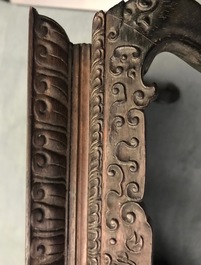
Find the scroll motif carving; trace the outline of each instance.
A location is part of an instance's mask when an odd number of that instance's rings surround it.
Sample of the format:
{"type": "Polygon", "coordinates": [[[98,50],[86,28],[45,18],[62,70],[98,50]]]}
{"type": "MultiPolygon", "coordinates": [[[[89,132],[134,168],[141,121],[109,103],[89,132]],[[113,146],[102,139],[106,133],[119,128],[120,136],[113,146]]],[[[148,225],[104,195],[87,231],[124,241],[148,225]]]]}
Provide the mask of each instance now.
{"type": "Polygon", "coordinates": [[[88,219],[88,264],[95,265],[95,264],[100,265],[101,232],[101,211],[102,203],[101,205],[102,197],[102,174],[103,152],[103,117],[104,95],[104,73],[105,69],[104,65],[105,53],[105,15],[103,12],[99,12],[94,16],[93,27],[92,50],[92,65],[91,76],[90,107],[90,132],[89,167],[89,201],[88,208],[89,206],[88,219]]]}
{"type": "Polygon", "coordinates": [[[151,231],[146,219],[143,209],[136,203],[133,200],[139,191],[139,186],[136,182],[131,182],[126,185],[125,186],[125,182],[127,182],[126,177],[122,168],[119,165],[115,164],[108,167],[107,176],[107,182],[109,183],[110,187],[106,197],[107,206],[106,217],[106,222],[107,232],[104,238],[106,242],[107,247],[105,248],[111,250],[111,252],[106,251],[105,254],[107,262],[105,264],[127,264],[125,260],[129,260],[135,264],[141,264],[141,262],[138,255],[140,252],[143,257],[144,250],[147,254],[151,251],[147,249],[147,245],[149,249],[149,242],[151,239],[150,235],[151,231]],[[120,255],[117,253],[124,253],[123,249],[125,249],[125,254],[120,255]],[[113,245],[115,248],[113,253],[113,245]],[[120,263],[114,263],[118,261],[120,263]]]}
{"type": "Polygon", "coordinates": [[[105,265],[125,265],[123,264],[128,265],[126,264],[133,265],[137,265],[136,263],[132,261],[127,253],[121,253],[117,254],[117,258],[115,259],[113,259],[108,253],[106,254],[105,255],[105,265]]]}
{"type": "Polygon", "coordinates": [[[32,152],[31,157],[31,219],[31,229],[30,234],[31,236],[29,265],[50,264],[64,264],[65,254],[66,218],[66,183],[67,165],[68,135],[67,137],[69,95],[68,97],[69,83],[68,76],[69,44],[68,39],[64,31],[55,23],[51,20],[40,16],[33,9],[33,27],[32,31],[33,37],[33,57],[31,62],[33,71],[33,82],[30,88],[33,110],[33,125],[31,133],[32,142],[31,143],[32,152]]]}
{"type": "Polygon", "coordinates": [[[128,1],[125,6],[123,13],[124,21],[126,23],[132,23],[132,26],[136,28],[140,28],[145,32],[146,32],[151,29],[152,24],[152,20],[153,16],[152,17],[153,12],[157,7],[159,3],[159,0],[152,0],[146,1],[142,0],[139,0],[135,1],[128,1]]]}
{"type": "Polygon", "coordinates": [[[142,200],[144,192],[145,170],[145,149],[144,126],[144,113],[140,110],[146,107],[153,98],[155,94],[155,86],[146,87],[142,81],[142,63],[145,57],[144,51],[140,44],[135,39],[138,32],[131,29],[128,18],[125,12],[133,12],[137,17],[131,17],[132,23],[135,19],[136,21],[132,28],[141,27],[145,30],[149,30],[148,19],[143,19],[143,15],[150,16],[150,24],[151,22],[151,13],[158,7],[158,1],[129,1],[126,3],[121,3],[109,11],[107,15],[107,25],[113,25],[107,27],[106,36],[108,36],[106,43],[106,61],[110,63],[106,67],[106,80],[105,98],[108,104],[104,110],[105,129],[104,158],[104,167],[103,174],[104,180],[103,197],[107,201],[103,203],[103,216],[105,215],[102,225],[104,242],[102,242],[102,259],[107,264],[134,264],[138,265],[143,264],[151,265],[151,229],[146,219],[146,215],[138,203],[142,200]],[[119,14],[123,7],[123,21],[116,19],[115,14],[119,14]],[[135,46],[130,44],[135,42],[135,46]]]}
{"type": "Polygon", "coordinates": [[[126,2],[124,7],[123,10],[123,21],[132,27],[138,30],[144,34],[148,34],[153,30],[157,29],[158,28],[157,23],[155,23],[156,18],[159,22],[161,20],[163,21],[167,19],[169,15],[171,10],[173,10],[178,3],[176,1],[166,0],[161,1],[157,0],[131,0],[127,2],[126,2]]]}
{"type": "MultiPolygon", "coordinates": [[[[133,103],[138,107],[142,108],[146,107],[155,96],[155,87],[153,86],[148,87],[144,85],[141,79],[141,74],[140,63],[142,59],[140,48],[136,46],[128,46],[124,45],[125,46],[116,47],[110,59],[110,69],[111,73],[115,76],[126,80],[128,78],[134,81],[133,86],[139,88],[134,91],[133,95],[131,95],[133,99],[133,103]]],[[[126,100],[128,92],[125,84],[121,83],[117,83],[113,85],[112,91],[114,95],[124,94],[126,100]]]]}
{"type": "Polygon", "coordinates": [[[120,47],[117,47],[114,51],[114,53],[110,60],[110,68],[113,74],[118,75],[125,74],[130,78],[135,79],[136,75],[136,66],[139,61],[140,54],[140,50],[138,47],[130,46],[124,46],[120,47]]]}
{"type": "Polygon", "coordinates": [[[28,167],[27,248],[27,265],[146,265],[152,265],[152,232],[144,211],[140,204],[144,196],[145,176],[145,127],[144,110],[155,97],[155,85],[146,86],[143,81],[143,77],[156,54],[161,51],[167,51],[175,53],[195,68],[200,70],[200,47],[201,38],[196,37],[201,25],[185,19],[193,13],[196,19],[200,17],[201,7],[193,0],[130,0],[121,2],[105,13],[100,11],[94,16],[92,44],[71,44],[63,29],[51,19],[38,15],[36,11],[31,10],[30,26],[29,97],[29,152],[28,167]],[[179,14],[178,19],[174,14],[179,14]]]}
{"type": "Polygon", "coordinates": [[[124,85],[125,84],[123,84],[119,82],[117,83],[115,83],[112,87],[112,92],[116,99],[113,104],[113,105],[126,102],[127,97],[126,93],[126,89],[124,85]]]}
{"type": "Polygon", "coordinates": [[[119,196],[115,191],[111,191],[107,196],[111,196],[112,203],[107,205],[110,209],[106,216],[106,223],[108,230],[109,235],[105,238],[106,242],[105,245],[107,246],[104,253],[105,259],[105,264],[144,264],[145,259],[151,265],[151,254],[150,250],[151,238],[151,231],[150,227],[147,222],[144,212],[140,206],[136,203],[132,201],[127,201],[125,195],[119,196]],[[114,207],[116,209],[115,213],[114,207]],[[129,261],[129,263],[125,263],[129,261]]]}
{"type": "Polygon", "coordinates": [[[142,250],[144,242],[143,237],[138,235],[135,231],[128,240],[127,238],[126,245],[127,247],[131,252],[138,253],[142,250]]]}

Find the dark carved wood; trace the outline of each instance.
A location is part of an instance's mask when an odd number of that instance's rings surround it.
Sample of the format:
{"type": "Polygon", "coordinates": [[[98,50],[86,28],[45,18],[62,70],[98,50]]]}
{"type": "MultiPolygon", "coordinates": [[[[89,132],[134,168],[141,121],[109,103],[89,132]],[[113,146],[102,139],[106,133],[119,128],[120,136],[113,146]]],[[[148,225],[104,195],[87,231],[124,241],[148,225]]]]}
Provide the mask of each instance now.
{"type": "Polygon", "coordinates": [[[28,214],[28,233],[27,246],[29,253],[28,259],[28,264],[64,264],[65,260],[67,245],[67,237],[68,231],[67,226],[68,198],[67,189],[69,181],[70,135],[71,99],[71,92],[70,67],[72,59],[71,54],[72,46],[63,30],[54,22],[47,18],[40,16],[33,10],[30,15],[30,40],[29,83],[29,147],[30,151],[29,162],[29,169],[28,192],[30,195],[28,214]]]}
{"type": "Polygon", "coordinates": [[[69,40],[64,30],[54,21],[37,13],[33,8],[30,12],[29,47],[29,87],[28,110],[28,167],[27,190],[27,224],[26,265],[124,265],[152,265],[152,231],[141,204],[144,196],[146,152],[144,108],[156,97],[156,85],[144,85],[143,77],[157,53],[167,50],[177,55],[199,71],[201,63],[200,51],[201,35],[198,31],[201,27],[201,6],[193,0],[131,0],[126,2],[122,1],[105,13],[101,11],[96,14],[93,21],[92,44],[81,44],[73,45],[69,40]]]}

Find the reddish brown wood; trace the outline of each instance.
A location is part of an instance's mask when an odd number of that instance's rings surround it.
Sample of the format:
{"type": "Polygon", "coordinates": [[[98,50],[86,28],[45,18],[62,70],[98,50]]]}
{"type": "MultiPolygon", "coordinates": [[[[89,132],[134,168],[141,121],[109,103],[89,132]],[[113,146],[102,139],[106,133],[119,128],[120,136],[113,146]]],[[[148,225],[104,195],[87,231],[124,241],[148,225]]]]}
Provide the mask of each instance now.
{"type": "Polygon", "coordinates": [[[79,120],[79,136],[78,145],[79,151],[78,162],[78,180],[77,184],[78,188],[77,203],[77,226],[76,249],[77,247],[76,256],[77,256],[76,263],[77,265],[86,263],[87,257],[87,231],[88,221],[87,217],[88,201],[88,159],[89,137],[89,88],[90,80],[89,82],[90,74],[90,57],[91,49],[90,45],[82,44],[80,47],[81,51],[80,62],[80,73],[79,98],[79,112],[78,116],[79,120]]]}
{"type": "Polygon", "coordinates": [[[33,8],[30,13],[28,126],[28,160],[27,195],[27,226],[26,265],[121,265],[125,264],[136,265],[152,265],[152,231],[141,204],[144,194],[146,163],[146,150],[144,109],[156,96],[155,85],[144,85],[143,76],[156,54],[163,51],[175,53],[195,68],[200,70],[200,49],[201,37],[197,33],[201,27],[201,6],[192,0],[131,0],[126,2],[122,1],[105,13],[101,11],[96,14],[93,21],[92,44],[81,44],[73,45],[69,40],[64,30],[54,21],[37,13],[33,8]],[[196,19],[196,26],[189,18],[192,13],[196,19]]]}
{"type": "Polygon", "coordinates": [[[89,93],[86,93],[89,87],[90,67],[90,57],[91,47],[87,43],[82,45],[74,45],[72,53],[73,54],[72,83],[72,102],[71,125],[72,132],[68,132],[71,134],[71,155],[69,167],[71,176],[69,186],[69,216],[67,216],[69,223],[68,254],[68,262],[71,264],[82,264],[86,257],[87,249],[87,211],[88,177],[88,153],[89,123],[89,108],[88,110],[89,93]],[[84,251],[83,246],[86,246],[84,251]]]}

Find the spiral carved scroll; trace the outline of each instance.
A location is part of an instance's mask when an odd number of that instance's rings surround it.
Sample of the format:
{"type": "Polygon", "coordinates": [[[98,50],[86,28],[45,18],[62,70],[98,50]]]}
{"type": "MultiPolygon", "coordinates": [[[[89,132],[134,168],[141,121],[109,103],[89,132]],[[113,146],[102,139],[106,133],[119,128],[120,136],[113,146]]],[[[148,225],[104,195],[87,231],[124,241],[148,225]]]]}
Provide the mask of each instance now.
{"type": "Polygon", "coordinates": [[[145,86],[142,80],[142,66],[145,55],[141,42],[142,35],[134,29],[140,27],[142,31],[148,32],[152,25],[152,13],[158,8],[159,0],[142,1],[138,1],[134,1],[122,2],[107,12],[106,19],[106,58],[105,99],[107,103],[104,109],[104,158],[103,177],[104,179],[102,193],[103,200],[102,247],[101,251],[103,264],[112,265],[116,264],[151,265],[151,253],[152,235],[151,228],[147,221],[145,213],[138,203],[143,199],[145,180],[145,141],[144,114],[142,110],[148,105],[155,95],[155,86],[145,86]]]}
{"type": "Polygon", "coordinates": [[[67,136],[69,104],[69,80],[68,76],[69,50],[69,42],[65,33],[56,23],[49,19],[38,15],[36,11],[32,10],[33,27],[31,30],[33,35],[32,39],[33,53],[31,62],[33,71],[32,75],[33,79],[30,89],[30,96],[32,99],[32,111],[31,116],[33,115],[32,121],[31,140],[31,172],[30,181],[31,187],[30,224],[31,228],[30,235],[31,236],[29,265],[46,265],[50,264],[59,265],[64,264],[65,256],[66,218],[66,182],[67,164],[68,136],[67,136]]]}

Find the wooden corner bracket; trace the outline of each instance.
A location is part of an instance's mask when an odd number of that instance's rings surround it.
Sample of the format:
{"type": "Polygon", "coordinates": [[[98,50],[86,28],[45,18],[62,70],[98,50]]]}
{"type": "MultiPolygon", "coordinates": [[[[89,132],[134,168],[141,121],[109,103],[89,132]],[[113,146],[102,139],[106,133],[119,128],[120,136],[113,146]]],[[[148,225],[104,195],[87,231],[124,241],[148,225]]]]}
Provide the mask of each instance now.
{"type": "Polygon", "coordinates": [[[144,85],[143,77],[155,56],[161,51],[169,51],[180,57],[195,68],[200,70],[201,55],[200,51],[201,37],[199,33],[201,26],[201,6],[193,0],[131,0],[126,2],[122,1],[105,13],[101,11],[96,14],[93,21],[92,43],[72,45],[64,30],[54,21],[37,13],[35,9],[30,10],[29,45],[29,87],[28,110],[28,163],[27,186],[27,224],[26,265],[152,265],[152,231],[140,202],[143,200],[145,180],[145,158],[146,150],[144,109],[156,96],[155,85],[144,85]],[[192,14],[194,14],[194,19],[190,20],[192,14]]]}

